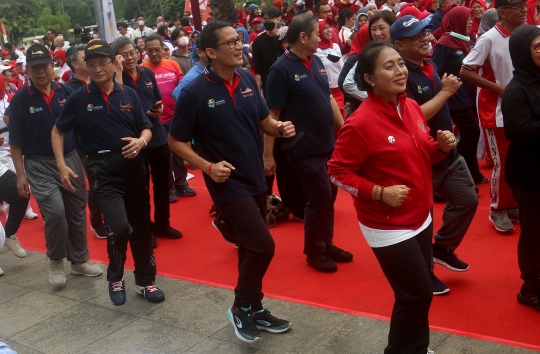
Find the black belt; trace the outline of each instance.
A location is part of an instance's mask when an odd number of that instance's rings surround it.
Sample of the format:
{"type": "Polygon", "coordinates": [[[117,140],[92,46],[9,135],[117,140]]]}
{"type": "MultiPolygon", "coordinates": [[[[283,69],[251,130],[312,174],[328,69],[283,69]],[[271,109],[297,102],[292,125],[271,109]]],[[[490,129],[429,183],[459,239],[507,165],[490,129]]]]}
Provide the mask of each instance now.
{"type": "Polygon", "coordinates": [[[0,134],[2,134],[9,131],[9,128],[7,127],[0,129],[0,134]]]}

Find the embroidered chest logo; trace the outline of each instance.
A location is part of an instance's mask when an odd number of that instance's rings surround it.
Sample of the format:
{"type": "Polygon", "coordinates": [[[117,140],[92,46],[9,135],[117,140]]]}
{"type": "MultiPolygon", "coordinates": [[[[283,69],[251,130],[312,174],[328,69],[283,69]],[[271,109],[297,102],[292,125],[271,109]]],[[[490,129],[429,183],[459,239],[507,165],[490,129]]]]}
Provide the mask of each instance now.
{"type": "Polygon", "coordinates": [[[62,100],[59,99],[58,102],[59,105],[62,106],[65,104],[66,100],[65,98],[62,100]]]}
{"type": "Polygon", "coordinates": [[[418,125],[419,129],[425,133],[427,133],[427,131],[424,123],[422,122],[418,122],[418,125]]]}
{"type": "Polygon", "coordinates": [[[35,107],[31,106],[29,109],[30,113],[33,113],[31,114],[35,113],[43,111],[44,110],[40,107],[35,107]]]}
{"type": "Polygon", "coordinates": [[[87,107],[87,111],[91,112],[93,111],[102,110],[103,108],[103,106],[93,106],[92,104],[88,104],[87,107]]]}
{"type": "Polygon", "coordinates": [[[123,106],[121,102],[120,101],[120,105],[121,111],[130,112],[132,112],[132,106],[128,103],[124,105],[123,106]]]}
{"type": "Polygon", "coordinates": [[[151,82],[145,82],[145,84],[146,88],[151,89],[153,89],[153,83],[151,82]]]}
{"type": "Polygon", "coordinates": [[[247,88],[243,91],[241,91],[241,94],[243,95],[243,99],[244,98],[250,97],[254,95],[254,91],[250,88],[249,87],[247,88]]]}
{"type": "Polygon", "coordinates": [[[216,101],[213,99],[209,99],[208,104],[209,107],[211,108],[215,108],[215,107],[226,103],[225,100],[222,100],[216,101]]]}
{"type": "Polygon", "coordinates": [[[423,88],[419,85],[418,84],[417,89],[418,93],[421,94],[425,92],[429,91],[429,86],[423,87],[423,88]]]}
{"type": "Polygon", "coordinates": [[[394,144],[396,141],[394,137],[392,136],[388,136],[388,140],[390,144],[394,144]]]}
{"type": "Polygon", "coordinates": [[[308,78],[306,77],[308,76],[304,74],[302,75],[295,74],[294,76],[294,80],[298,82],[299,81],[302,79],[308,78]]]}
{"type": "Polygon", "coordinates": [[[320,68],[322,69],[319,69],[320,74],[326,76],[327,76],[326,70],[324,68],[320,68]]]}
{"type": "Polygon", "coordinates": [[[458,51],[457,49],[456,54],[461,55],[465,54],[462,52],[464,51],[459,50],[458,51]]]}

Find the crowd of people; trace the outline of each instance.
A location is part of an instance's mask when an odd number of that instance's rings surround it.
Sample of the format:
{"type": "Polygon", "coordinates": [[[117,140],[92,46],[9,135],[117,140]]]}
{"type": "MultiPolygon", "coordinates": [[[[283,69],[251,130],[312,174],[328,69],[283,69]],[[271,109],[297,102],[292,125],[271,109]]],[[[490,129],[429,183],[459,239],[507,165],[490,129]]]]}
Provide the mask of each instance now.
{"type": "Polygon", "coordinates": [[[86,204],[95,236],[107,240],[109,297],[115,306],[125,304],[124,263],[129,242],[135,265],[136,292],[151,302],[165,301],[164,292],[155,285],[156,261],[153,251],[160,236],[178,240],[184,235],[170,224],[170,203],[196,194],[187,181],[188,169],[201,169],[212,201],[213,226],[238,249],[238,277],[234,303],[226,313],[239,339],[250,343],[261,339],[260,331],[286,333],[292,323],[276,317],[263,307],[262,281],[273,257],[275,245],[268,227],[291,217],[304,223],[304,251],[307,265],[322,273],[338,272],[338,263],[351,262],[354,255],[334,243],[334,204],[339,187],[352,195],[360,229],[394,291],[395,299],[386,353],[430,353],[428,315],[433,295],[446,295],[450,290],[434,273],[434,262],[461,273],[470,268],[455,252],[465,238],[479,205],[477,184],[490,183],[489,219],[497,231],[506,235],[520,222],[518,264],[523,282],[517,301],[540,312],[540,239],[538,235],[540,155],[540,122],[537,87],[540,83],[540,32],[535,1],[433,0],[405,3],[394,0],[344,3],[320,2],[307,9],[304,0],[292,3],[276,0],[271,5],[247,3],[237,10],[237,23],[201,18],[204,30],[193,29],[193,17],[188,11],[181,17],[157,17],[155,30],[139,15],[133,28],[121,21],[117,23],[118,37],[110,44],[95,35],[87,44],[77,40],[68,47],[53,29],[47,32],[47,43],[32,45],[26,53],[2,52],[0,87],[6,87],[0,107],[4,122],[0,123],[0,196],[9,217],[1,240],[16,257],[27,256],[16,235],[23,218],[37,219],[27,200],[33,194],[45,223],[45,239],[50,262],[49,281],[54,285],[65,284],[64,259],[71,262],[71,274],[99,277],[102,269],[88,262],[86,204]],[[441,228],[434,230],[433,201],[445,202],[441,228]],[[493,167],[490,177],[480,173],[479,158],[493,167]],[[153,212],[151,216],[149,188],[153,188],[153,212]]]}

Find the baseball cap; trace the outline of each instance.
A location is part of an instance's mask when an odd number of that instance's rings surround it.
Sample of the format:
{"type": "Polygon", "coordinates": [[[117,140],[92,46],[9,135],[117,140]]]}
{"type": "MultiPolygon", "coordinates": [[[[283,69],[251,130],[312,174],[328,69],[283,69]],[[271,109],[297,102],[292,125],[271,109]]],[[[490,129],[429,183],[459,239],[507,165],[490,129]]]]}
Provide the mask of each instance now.
{"type": "Polygon", "coordinates": [[[109,57],[113,57],[115,56],[114,52],[112,48],[106,41],[102,40],[97,40],[90,42],[86,45],[85,50],[85,61],[87,61],[90,56],[96,54],[98,54],[109,57]]]}
{"type": "Polygon", "coordinates": [[[390,32],[391,37],[393,42],[401,38],[413,37],[425,29],[429,29],[433,28],[433,25],[427,24],[424,25],[420,20],[415,17],[411,15],[407,15],[402,17],[398,19],[391,25],[390,32]]]}
{"type": "Polygon", "coordinates": [[[27,50],[26,56],[26,60],[27,66],[31,66],[38,65],[48,64],[52,63],[52,57],[50,51],[44,45],[40,44],[32,44],[27,50]]]}
{"type": "Polygon", "coordinates": [[[11,53],[7,50],[2,50],[1,53],[2,56],[7,55],[8,55],[11,53]]]}
{"type": "Polygon", "coordinates": [[[508,5],[522,2],[524,0],[495,0],[495,8],[498,8],[504,6],[504,5],[508,5]]]}
{"type": "Polygon", "coordinates": [[[400,18],[409,15],[413,16],[420,20],[422,20],[426,18],[429,14],[428,12],[422,12],[412,5],[413,6],[408,6],[404,9],[402,9],[398,16],[398,18],[400,18]]]}
{"type": "Polygon", "coordinates": [[[298,7],[306,5],[305,4],[304,0],[299,0],[296,2],[296,6],[298,7]]]}
{"type": "Polygon", "coordinates": [[[26,63],[26,58],[25,56],[21,56],[16,60],[16,64],[23,63],[23,64],[26,63]]]}
{"type": "Polygon", "coordinates": [[[0,65],[0,74],[7,70],[11,69],[11,67],[6,65],[0,65]]]}
{"type": "Polygon", "coordinates": [[[259,6],[255,4],[252,4],[249,6],[251,10],[255,10],[254,9],[259,7],[259,6]]]}
{"type": "Polygon", "coordinates": [[[263,22],[261,17],[254,17],[252,21],[252,23],[261,23],[263,22]]]}

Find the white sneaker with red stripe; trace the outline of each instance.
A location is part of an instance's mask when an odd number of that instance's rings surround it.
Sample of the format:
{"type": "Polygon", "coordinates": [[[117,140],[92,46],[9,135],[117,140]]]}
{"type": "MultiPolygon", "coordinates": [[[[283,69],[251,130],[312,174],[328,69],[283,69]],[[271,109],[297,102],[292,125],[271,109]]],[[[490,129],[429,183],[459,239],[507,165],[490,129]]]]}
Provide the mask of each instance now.
{"type": "Polygon", "coordinates": [[[145,298],[149,301],[153,303],[157,303],[161,302],[165,300],[165,296],[163,292],[154,284],[147,286],[143,287],[136,284],[135,290],[137,294],[144,297],[145,298]]]}

